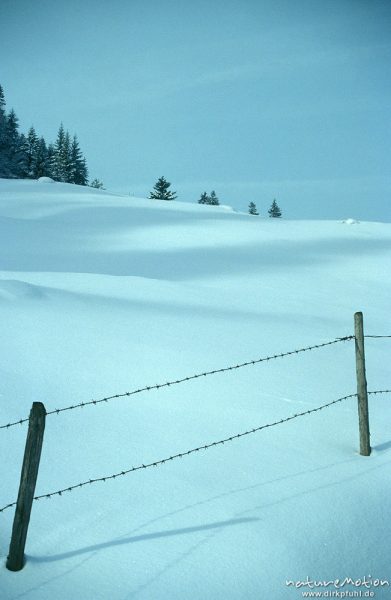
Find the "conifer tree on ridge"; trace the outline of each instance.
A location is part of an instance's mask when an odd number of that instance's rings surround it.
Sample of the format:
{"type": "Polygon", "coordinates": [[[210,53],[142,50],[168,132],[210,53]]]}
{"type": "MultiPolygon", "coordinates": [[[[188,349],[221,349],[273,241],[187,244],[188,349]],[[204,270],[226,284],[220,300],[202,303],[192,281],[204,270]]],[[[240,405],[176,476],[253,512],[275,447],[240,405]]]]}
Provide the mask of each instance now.
{"type": "Polygon", "coordinates": [[[7,140],[7,120],[5,108],[6,103],[3,89],[0,84],[0,177],[9,177],[9,168],[7,152],[8,147],[7,140]]]}
{"type": "Polygon", "coordinates": [[[220,203],[215,191],[213,190],[209,195],[205,192],[202,193],[198,201],[199,204],[214,205],[219,205],[220,203]]]}
{"type": "Polygon", "coordinates": [[[209,204],[209,197],[206,192],[203,192],[200,197],[198,201],[199,204],[209,204]]]}
{"type": "Polygon", "coordinates": [[[96,178],[90,182],[89,187],[97,189],[105,190],[103,182],[96,178]]]}
{"type": "Polygon", "coordinates": [[[281,211],[275,199],[274,199],[272,204],[268,212],[269,216],[269,217],[276,218],[280,218],[282,215],[281,211]]]}
{"type": "Polygon", "coordinates": [[[25,142],[23,146],[25,152],[26,158],[26,163],[25,176],[29,178],[34,178],[34,169],[33,165],[36,160],[36,156],[38,149],[38,139],[37,135],[33,126],[31,126],[28,132],[25,142]]]}
{"type": "Polygon", "coordinates": [[[171,185],[165,178],[164,176],[159,178],[150,194],[149,199],[170,200],[175,200],[177,196],[176,197],[176,192],[173,192],[168,189],[171,185]]]}
{"type": "Polygon", "coordinates": [[[38,141],[35,153],[34,154],[32,164],[32,175],[34,179],[38,179],[44,176],[50,176],[50,168],[49,155],[45,140],[42,136],[38,141]]]}
{"type": "Polygon", "coordinates": [[[70,151],[71,167],[70,182],[79,185],[87,186],[88,176],[88,171],[85,158],[83,156],[80,149],[77,137],[78,136],[74,135],[71,146],[70,151]]]}
{"type": "Polygon", "coordinates": [[[215,191],[213,189],[209,197],[209,204],[212,205],[219,205],[220,203],[215,191]]]}

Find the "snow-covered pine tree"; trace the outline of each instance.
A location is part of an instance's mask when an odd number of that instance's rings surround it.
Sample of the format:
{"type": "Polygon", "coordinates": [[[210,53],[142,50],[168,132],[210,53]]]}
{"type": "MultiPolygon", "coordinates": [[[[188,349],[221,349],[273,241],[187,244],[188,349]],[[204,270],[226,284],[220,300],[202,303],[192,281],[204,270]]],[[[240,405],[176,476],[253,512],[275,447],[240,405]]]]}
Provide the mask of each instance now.
{"type": "Polygon", "coordinates": [[[210,195],[208,204],[213,205],[220,205],[219,200],[214,190],[213,190],[210,195]]]}
{"type": "Polygon", "coordinates": [[[14,110],[12,109],[7,117],[6,126],[6,159],[8,163],[9,174],[8,177],[16,178],[24,176],[26,165],[26,155],[23,147],[25,144],[25,137],[20,135],[18,131],[18,119],[14,110]]]}
{"type": "Polygon", "coordinates": [[[4,92],[2,87],[0,84],[0,177],[4,177],[4,178],[9,176],[8,154],[7,133],[7,119],[5,109],[6,104],[5,99],[4,92]]]}
{"type": "Polygon", "coordinates": [[[55,148],[53,143],[50,143],[47,147],[47,166],[48,170],[46,174],[48,176],[54,179],[54,173],[55,153],[55,148]]]}
{"type": "Polygon", "coordinates": [[[27,169],[28,169],[27,160],[27,156],[26,149],[27,139],[24,134],[18,134],[17,148],[14,155],[13,164],[13,172],[12,176],[19,178],[28,178],[27,169]]]}
{"type": "Polygon", "coordinates": [[[164,177],[160,177],[154,186],[153,190],[150,193],[149,199],[170,200],[175,200],[177,196],[176,197],[176,192],[173,192],[168,189],[171,185],[164,177]]]}
{"type": "Polygon", "coordinates": [[[88,172],[85,158],[83,156],[79,146],[78,140],[76,135],[74,135],[72,142],[70,151],[71,155],[71,167],[70,182],[79,185],[87,186],[88,176],[88,172]]]}
{"type": "Polygon", "coordinates": [[[63,152],[63,149],[65,137],[65,132],[62,122],[58,131],[58,132],[55,144],[52,147],[53,150],[51,158],[51,173],[52,178],[58,181],[61,181],[62,172],[61,167],[60,161],[60,157],[63,152]]]}
{"type": "Polygon", "coordinates": [[[259,211],[258,213],[256,205],[255,203],[251,201],[249,204],[249,209],[248,211],[250,215],[259,215],[259,211]]]}
{"type": "Polygon", "coordinates": [[[70,136],[68,131],[66,131],[64,141],[63,151],[62,155],[63,173],[63,177],[62,181],[67,182],[67,183],[71,182],[72,174],[72,168],[71,145],[70,136]]]}
{"type": "Polygon", "coordinates": [[[206,192],[203,192],[200,197],[198,201],[199,204],[209,204],[209,197],[206,192]]]}
{"type": "Polygon", "coordinates": [[[71,164],[71,148],[69,132],[64,130],[63,124],[61,123],[57,136],[56,142],[55,142],[51,168],[53,178],[58,181],[65,182],[69,182],[71,178],[72,165],[71,164]]]}
{"type": "Polygon", "coordinates": [[[44,176],[50,176],[50,169],[48,151],[45,140],[42,136],[38,141],[36,150],[33,157],[32,166],[32,170],[33,178],[37,179],[44,176]]]}
{"type": "Polygon", "coordinates": [[[33,164],[36,160],[36,155],[38,148],[38,137],[33,126],[31,126],[29,130],[24,144],[24,148],[26,156],[26,168],[25,177],[30,178],[36,178],[34,173],[33,164]]]}
{"type": "Polygon", "coordinates": [[[6,104],[4,92],[3,88],[0,84],[0,114],[4,116],[5,118],[5,108],[6,104]]]}
{"type": "Polygon", "coordinates": [[[272,204],[269,210],[268,211],[269,217],[278,218],[280,218],[282,215],[281,211],[275,199],[274,199],[272,204]]]}
{"type": "Polygon", "coordinates": [[[5,106],[6,104],[4,92],[2,85],[0,85],[0,112],[6,113],[5,112],[5,106]]]}

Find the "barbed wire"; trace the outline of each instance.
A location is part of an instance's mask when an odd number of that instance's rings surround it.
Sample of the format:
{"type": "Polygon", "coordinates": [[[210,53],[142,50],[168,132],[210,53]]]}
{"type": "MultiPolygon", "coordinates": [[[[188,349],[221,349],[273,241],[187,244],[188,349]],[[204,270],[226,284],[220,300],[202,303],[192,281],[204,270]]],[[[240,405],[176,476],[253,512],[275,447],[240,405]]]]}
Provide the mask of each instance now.
{"type": "Polygon", "coordinates": [[[10,428],[15,426],[17,425],[21,425],[24,423],[29,421],[29,418],[23,418],[23,419],[0,426],[0,429],[10,428]]]}
{"type": "Polygon", "coordinates": [[[391,338],[391,335],[364,335],[365,338],[391,338]]]}
{"type": "Polygon", "coordinates": [[[371,391],[367,392],[368,395],[374,394],[372,395],[380,394],[391,393],[391,389],[387,390],[385,390],[371,391]]]}
{"type": "MultiPolygon", "coordinates": [[[[63,412],[111,401],[111,400],[134,395],[144,392],[167,387],[179,384],[200,378],[230,371],[272,360],[317,349],[338,343],[355,339],[355,336],[345,336],[334,340],[302,348],[286,352],[268,356],[226,367],[195,374],[179,379],[153,385],[146,386],[127,392],[110,396],[96,400],[92,400],[49,411],[45,415],[59,414],[63,412]]],[[[17,425],[21,425],[29,420],[29,418],[24,418],[17,421],[6,424],[0,426],[0,429],[8,429],[17,425]]]]}
{"type": "MultiPolygon", "coordinates": [[[[174,454],[166,458],[160,459],[150,463],[143,464],[123,470],[114,474],[92,479],[52,492],[35,496],[33,500],[39,500],[45,498],[49,499],[54,496],[62,496],[63,493],[72,491],[79,488],[99,482],[103,482],[123,476],[139,470],[160,466],[173,460],[187,456],[200,451],[209,449],[260,431],[264,429],[282,424],[297,418],[317,412],[335,404],[357,396],[357,392],[337,399],[315,408],[292,415],[274,422],[262,425],[217,441],[203,445],[197,447],[180,453],[174,454]]],[[[16,501],[1,508],[0,513],[16,505],[16,501]]]]}

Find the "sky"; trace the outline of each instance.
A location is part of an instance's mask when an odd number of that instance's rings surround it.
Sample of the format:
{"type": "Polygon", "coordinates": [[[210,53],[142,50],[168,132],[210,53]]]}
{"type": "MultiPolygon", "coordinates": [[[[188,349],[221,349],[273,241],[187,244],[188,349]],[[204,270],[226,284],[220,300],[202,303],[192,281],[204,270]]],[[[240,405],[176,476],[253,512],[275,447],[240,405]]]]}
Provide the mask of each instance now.
{"type": "Polygon", "coordinates": [[[61,121],[71,134],[76,133],[88,163],[91,179],[98,177],[108,190],[138,196],[147,196],[159,176],[166,176],[181,201],[196,202],[203,191],[215,190],[221,202],[245,211],[250,201],[255,202],[261,215],[265,215],[275,197],[286,218],[350,218],[391,221],[390,123],[391,69],[391,1],[380,0],[164,0],[0,0],[0,83],[4,89],[8,109],[15,108],[23,132],[32,125],[48,141],[54,141],[61,121]]]}

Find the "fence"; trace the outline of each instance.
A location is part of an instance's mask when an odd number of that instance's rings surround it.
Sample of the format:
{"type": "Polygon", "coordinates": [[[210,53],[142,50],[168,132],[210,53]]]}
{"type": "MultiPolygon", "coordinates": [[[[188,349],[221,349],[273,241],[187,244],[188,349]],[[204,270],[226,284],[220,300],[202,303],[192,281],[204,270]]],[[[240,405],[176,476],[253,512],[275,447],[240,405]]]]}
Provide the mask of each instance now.
{"type": "Polygon", "coordinates": [[[358,401],[359,441],[361,455],[369,456],[371,452],[368,407],[368,395],[391,393],[391,390],[367,391],[364,338],[391,338],[391,335],[364,335],[362,313],[354,313],[354,335],[340,337],[333,340],[291,351],[264,357],[238,364],[192,375],[184,378],[144,387],[127,392],[76,404],[46,412],[44,405],[39,402],[33,403],[30,415],[17,421],[1,425],[0,429],[7,429],[29,422],[18,496],[17,500],[0,508],[0,513],[15,506],[15,512],[9,553],[6,565],[9,570],[18,571],[24,567],[24,552],[33,501],[60,495],[66,492],[71,492],[85,486],[118,478],[139,470],[160,466],[170,461],[221,445],[242,437],[261,431],[322,410],[350,398],[357,397],[358,401]],[[317,349],[355,339],[357,392],[334,400],[312,409],[298,413],[271,423],[264,424],[213,442],[145,464],[134,466],[113,474],[87,480],[71,486],[44,494],[34,496],[43,441],[46,417],[52,415],[59,415],[64,412],[111,401],[119,398],[132,396],[139,393],[176,385],[199,378],[226,372],[317,349]]]}

